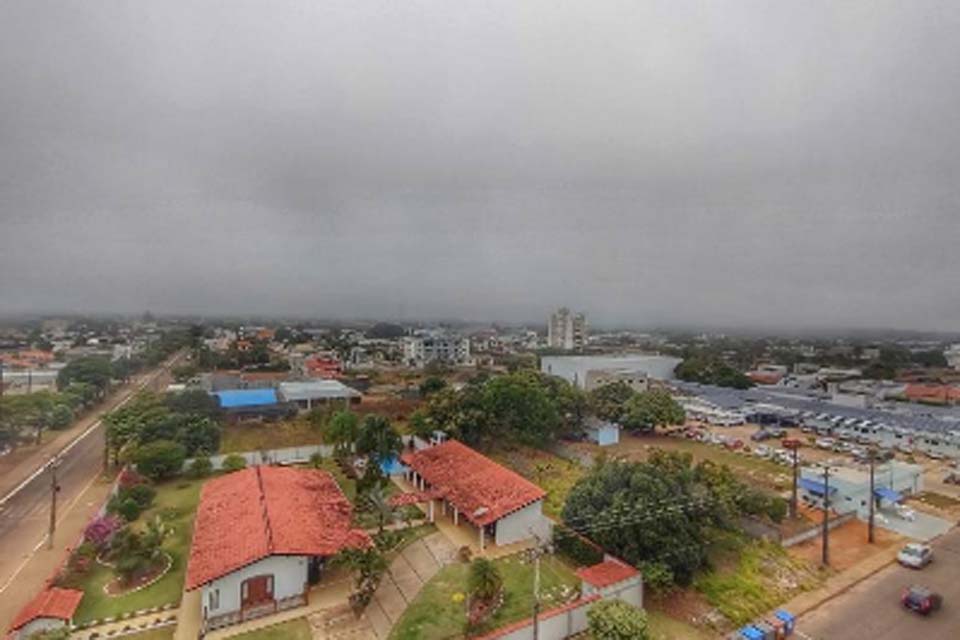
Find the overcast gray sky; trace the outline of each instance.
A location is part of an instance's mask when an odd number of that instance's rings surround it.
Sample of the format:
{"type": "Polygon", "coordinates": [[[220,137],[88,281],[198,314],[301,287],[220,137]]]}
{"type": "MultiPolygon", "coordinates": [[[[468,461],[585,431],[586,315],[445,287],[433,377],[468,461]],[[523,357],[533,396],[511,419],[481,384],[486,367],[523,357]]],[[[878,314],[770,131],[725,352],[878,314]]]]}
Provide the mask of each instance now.
{"type": "Polygon", "coordinates": [[[310,314],[329,317],[454,317],[509,320],[537,319],[559,304],[586,310],[594,323],[897,327],[960,330],[960,3],[953,0],[747,2],[495,0],[468,2],[405,0],[202,1],[4,0],[0,10],[0,311],[50,310],[310,314]]]}

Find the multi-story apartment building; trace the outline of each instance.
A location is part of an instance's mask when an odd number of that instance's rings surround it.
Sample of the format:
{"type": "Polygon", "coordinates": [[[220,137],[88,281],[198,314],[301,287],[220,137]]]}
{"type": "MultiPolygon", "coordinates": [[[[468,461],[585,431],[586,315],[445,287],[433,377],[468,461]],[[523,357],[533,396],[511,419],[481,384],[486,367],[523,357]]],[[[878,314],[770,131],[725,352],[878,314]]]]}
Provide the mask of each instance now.
{"type": "Polygon", "coordinates": [[[470,339],[458,336],[440,335],[428,335],[426,336],[408,336],[403,339],[403,358],[405,363],[412,366],[422,366],[430,362],[441,362],[453,365],[471,365],[470,339]]]}
{"type": "Polygon", "coordinates": [[[572,350],[580,350],[587,344],[587,327],[586,318],[583,313],[573,313],[568,309],[564,307],[551,314],[548,324],[548,347],[557,349],[572,350]]]}

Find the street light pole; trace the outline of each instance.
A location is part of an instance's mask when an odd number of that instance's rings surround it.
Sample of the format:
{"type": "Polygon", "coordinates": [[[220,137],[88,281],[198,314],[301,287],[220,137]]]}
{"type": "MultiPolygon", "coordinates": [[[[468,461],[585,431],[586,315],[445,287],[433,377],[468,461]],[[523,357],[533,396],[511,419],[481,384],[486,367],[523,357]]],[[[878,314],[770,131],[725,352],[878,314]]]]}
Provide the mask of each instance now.
{"type": "Polygon", "coordinates": [[[792,493],[790,504],[790,517],[796,520],[798,513],[798,492],[799,450],[800,444],[799,440],[793,439],[788,439],[783,441],[783,445],[789,449],[791,449],[793,454],[792,459],[793,474],[792,493]]]}

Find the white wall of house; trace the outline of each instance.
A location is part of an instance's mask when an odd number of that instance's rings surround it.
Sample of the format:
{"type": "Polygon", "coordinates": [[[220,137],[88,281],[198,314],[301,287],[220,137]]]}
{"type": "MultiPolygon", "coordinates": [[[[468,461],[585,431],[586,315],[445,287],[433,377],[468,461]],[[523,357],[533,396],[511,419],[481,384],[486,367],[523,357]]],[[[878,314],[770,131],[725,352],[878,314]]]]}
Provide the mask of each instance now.
{"type": "Polygon", "coordinates": [[[587,438],[600,446],[611,446],[619,442],[620,430],[616,425],[608,424],[595,427],[587,427],[587,438]]]}
{"type": "Polygon", "coordinates": [[[544,539],[549,538],[552,530],[550,522],[542,513],[542,500],[538,500],[525,507],[502,518],[496,522],[496,535],[495,544],[504,545],[531,538],[534,534],[544,539]]]}
{"type": "Polygon", "coordinates": [[[19,629],[15,637],[19,639],[21,638],[25,639],[37,633],[55,630],[65,626],[64,620],[57,618],[52,618],[42,617],[33,620],[19,629]]]}
{"type": "Polygon", "coordinates": [[[279,600],[301,594],[305,591],[308,578],[307,558],[303,556],[270,556],[211,582],[202,588],[202,607],[206,618],[228,614],[241,610],[241,584],[249,578],[262,575],[272,575],[274,599],[279,600]]]}

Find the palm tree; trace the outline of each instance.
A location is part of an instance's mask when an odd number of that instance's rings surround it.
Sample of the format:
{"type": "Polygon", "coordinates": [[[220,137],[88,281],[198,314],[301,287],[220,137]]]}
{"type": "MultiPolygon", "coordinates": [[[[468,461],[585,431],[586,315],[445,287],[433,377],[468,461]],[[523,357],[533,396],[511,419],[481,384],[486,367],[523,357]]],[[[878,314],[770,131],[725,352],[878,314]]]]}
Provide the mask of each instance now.
{"type": "Polygon", "coordinates": [[[335,447],[340,452],[345,450],[357,440],[359,433],[359,421],[358,417],[355,413],[348,411],[338,411],[331,419],[327,431],[327,438],[335,447]]]}
{"type": "Polygon", "coordinates": [[[365,497],[366,504],[377,517],[378,521],[378,532],[382,533],[384,529],[386,522],[393,519],[394,513],[394,509],[390,504],[387,496],[384,491],[382,486],[378,484],[373,486],[366,492],[365,497]]]}
{"type": "Polygon", "coordinates": [[[398,455],[403,445],[401,437],[386,417],[373,414],[366,417],[361,426],[357,439],[357,453],[369,455],[371,461],[377,463],[398,455]]]}
{"type": "Polygon", "coordinates": [[[489,602],[500,592],[503,582],[502,576],[494,563],[485,557],[477,557],[471,564],[468,577],[468,591],[472,597],[484,602],[489,602]]]}

